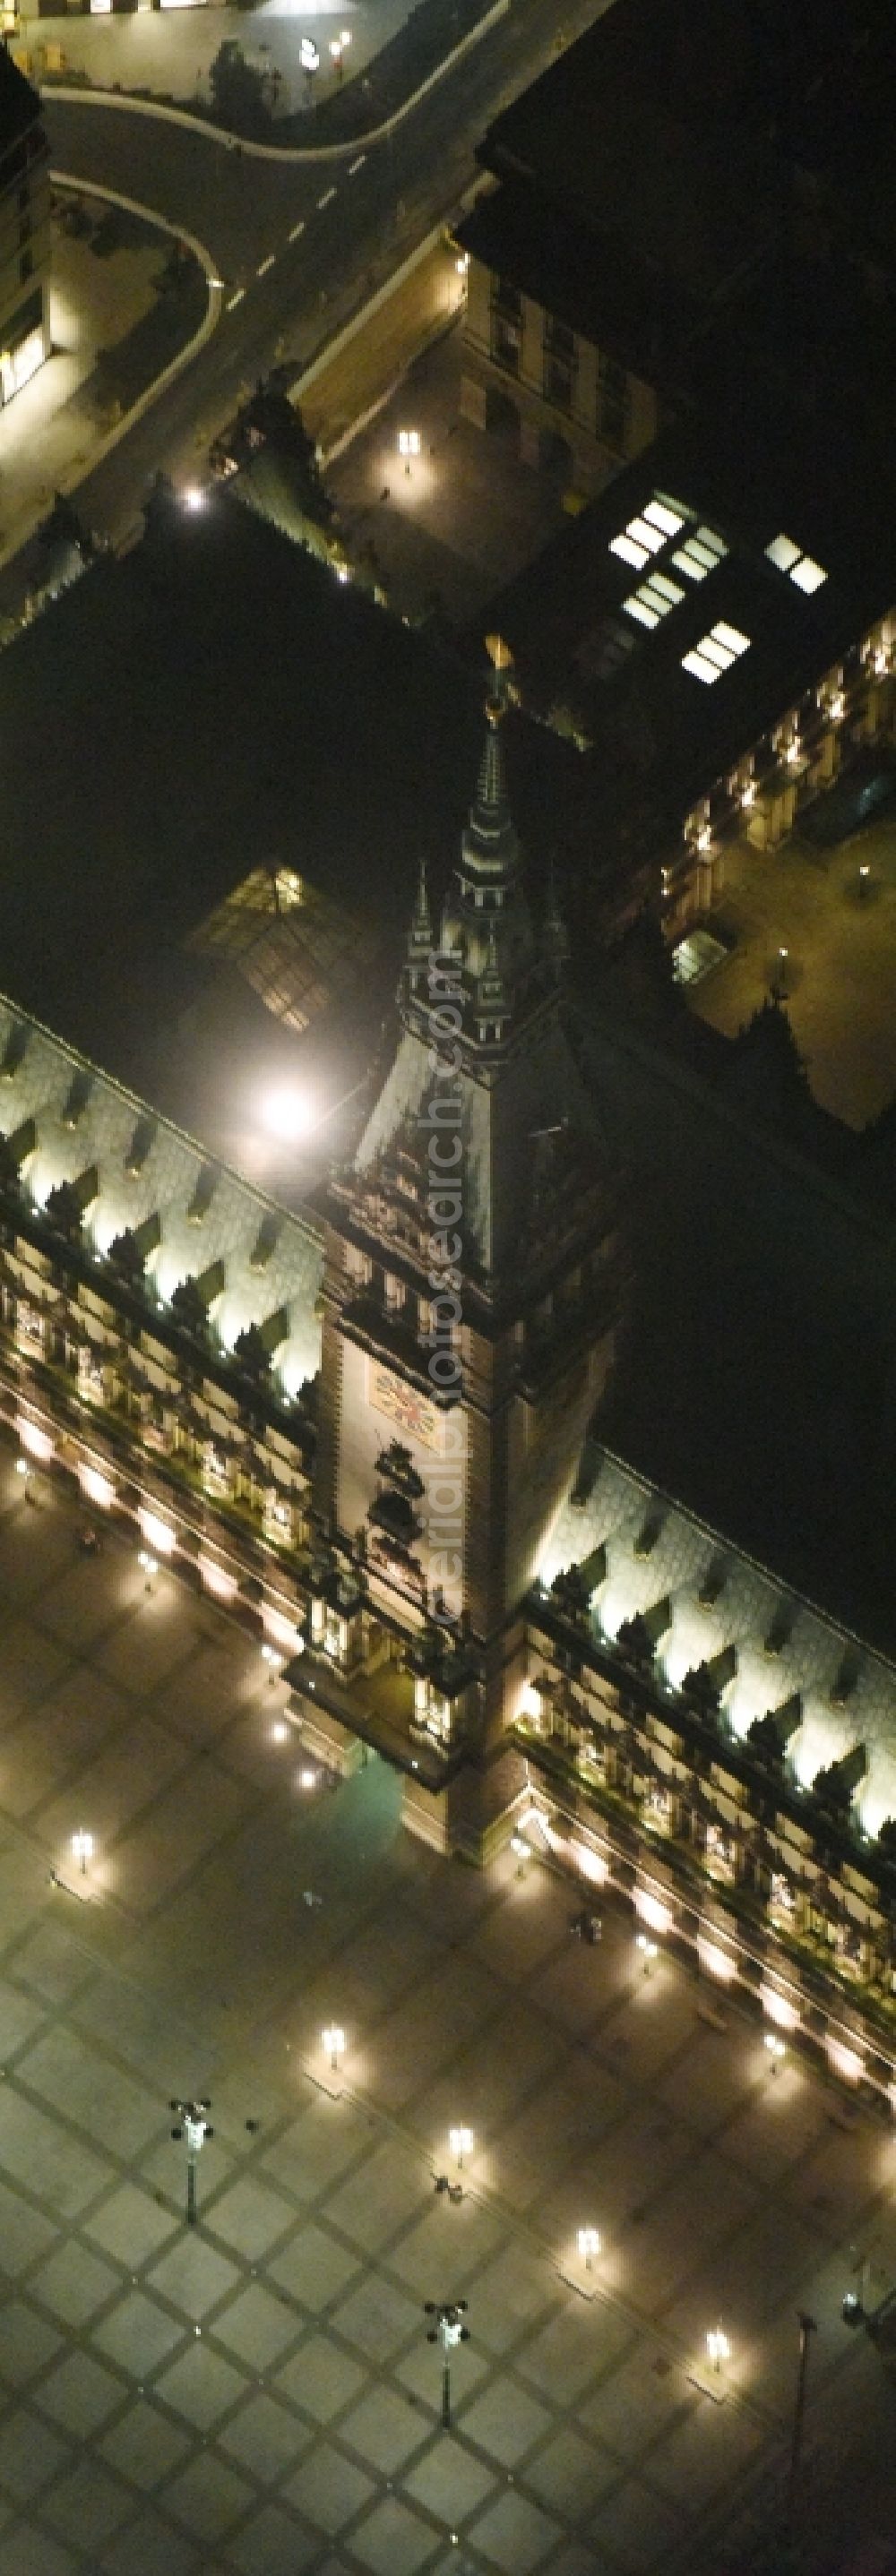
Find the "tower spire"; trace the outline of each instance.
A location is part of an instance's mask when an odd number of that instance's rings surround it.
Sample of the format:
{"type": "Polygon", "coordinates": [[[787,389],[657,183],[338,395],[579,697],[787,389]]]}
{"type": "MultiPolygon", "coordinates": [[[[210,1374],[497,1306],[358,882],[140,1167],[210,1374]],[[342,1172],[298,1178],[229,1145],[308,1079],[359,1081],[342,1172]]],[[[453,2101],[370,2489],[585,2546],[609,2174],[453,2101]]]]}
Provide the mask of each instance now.
{"type": "Polygon", "coordinates": [[[433,924],[429,900],[426,865],[425,860],[421,860],[417,892],[406,944],[405,988],[412,994],[418,989],[421,976],[432,953],[434,940],[433,924]]]}

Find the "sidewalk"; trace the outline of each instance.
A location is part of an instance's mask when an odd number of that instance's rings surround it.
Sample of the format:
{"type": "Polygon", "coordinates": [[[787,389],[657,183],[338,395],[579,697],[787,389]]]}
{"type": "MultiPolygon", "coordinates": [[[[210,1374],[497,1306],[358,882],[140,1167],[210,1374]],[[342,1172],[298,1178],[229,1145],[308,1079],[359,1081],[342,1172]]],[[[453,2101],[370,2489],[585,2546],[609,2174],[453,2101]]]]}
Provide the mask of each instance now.
{"type": "Polygon", "coordinates": [[[173,247],[168,233],[85,192],[54,189],[53,268],[50,303],[53,355],[0,416],[0,613],[15,617],[28,583],[28,563],[10,562],[50,510],[55,491],[70,488],[90,467],[98,444],[147,383],[171,361],[175,343],[190,339],[206,307],[205,281],[191,261],[186,294],[170,295],[157,286],[173,247]],[[78,202],[85,207],[85,230],[79,237],[67,228],[65,211],[78,202]],[[199,310],[189,290],[190,279],[200,288],[199,310]]]}
{"type": "Polygon", "coordinates": [[[264,0],[260,8],[243,9],[212,0],[210,5],[160,11],[140,8],[132,15],[89,17],[49,17],[22,10],[20,37],[12,48],[14,58],[39,86],[46,74],[84,73],[98,86],[136,91],[144,88],[186,104],[195,95],[209,102],[209,68],[224,41],[239,44],[252,70],[281,76],[272,110],[278,117],[319,103],[339,85],[328,47],[346,29],[352,39],[344,57],[344,83],[359,75],[407,19],[415,0],[334,0],[333,7],[321,7],[313,0],[297,7],[296,0],[264,0]],[[312,39],[320,54],[320,70],[309,83],[299,63],[303,40],[312,39]]]}

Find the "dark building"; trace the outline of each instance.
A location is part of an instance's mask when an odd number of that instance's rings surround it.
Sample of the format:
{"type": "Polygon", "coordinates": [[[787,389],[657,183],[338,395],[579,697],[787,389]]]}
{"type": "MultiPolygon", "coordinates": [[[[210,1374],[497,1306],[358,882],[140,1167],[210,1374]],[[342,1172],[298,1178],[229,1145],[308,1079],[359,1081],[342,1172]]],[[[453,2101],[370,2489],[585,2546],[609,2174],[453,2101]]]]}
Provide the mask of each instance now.
{"type": "Polygon", "coordinates": [[[49,281],[51,242],[48,147],[40,120],[40,102],[36,92],[15,65],[5,47],[0,44],[0,398],[5,406],[31,377],[50,353],[49,281]]]}
{"type": "Polygon", "coordinates": [[[515,433],[526,460],[558,469],[579,493],[594,494],[672,417],[696,413],[723,391],[734,422],[743,383],[757,381],[818,414],[856,400],[852,366],[893,386],[892,294],[896,263],[888,139],[894,108],[892,52],[885,0],[867,0],[856,10],[792,0],[770,9],[759,0],[627,0],[611,8],[487,130],[478,157],[490,183],[457,235],[469,261],[463,409],[470,421],[515,433]]]}

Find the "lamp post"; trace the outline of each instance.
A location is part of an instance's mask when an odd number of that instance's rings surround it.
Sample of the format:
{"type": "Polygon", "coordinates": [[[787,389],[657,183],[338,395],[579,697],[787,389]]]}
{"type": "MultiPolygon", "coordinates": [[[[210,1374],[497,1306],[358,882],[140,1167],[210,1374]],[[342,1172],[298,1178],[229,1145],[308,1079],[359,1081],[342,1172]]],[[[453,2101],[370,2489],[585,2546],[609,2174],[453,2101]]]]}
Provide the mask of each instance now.
{"type": "Polygon", "coordinates": [[[151,1595],[153,1587],[153,1582],[159,1571],[158,1560],[147,1550],[141,1549],[138,1554],[138,1564],[146,1577],[144,1588],[147,1596],[151,1595]]]}
{"type": "Polygon", "coordinates": [[[264,1643],[261,1648],[261,1656],[269,1668],[268,1678],[270,1687],[275,1685],[284,1661],[283,1655],[269,1643],[264,1643]]]}
{"type": "Polygon", "coordinates": [[[449,2132],[449,2143],[451,2151],[455,2158],[458,2170],[462,2170],[464,2157],[472,2152],[474,2141],[473,2131],[466,2127],[452,2127],[449,2132]]]}
{"type": "Polygon", "coordinates": [[[196,2170],[199,2154],[207,2138],[214,2134],[206,2116],[211,2106],[208,2098],[193,2103],[171,2099],[169,2108],[178,2114],[178,2123],[170,2133],[174,2140],[185,2139],[187,2150],[187,2199],[186,2216],[188,2225],[196,2224],[196,2170]]]}
{"type": "Polygon", "coordinates": [[[720,2327],[707,2332],[706,2339],[707,2353],[716,2373],[721,2374],[722,2364],[730,2358],[731,2347],[725,2332],[720,2327]]]}
{"type": "Polygon", "coordinates": [[[811,2334],[817,2330],[815,2319],[805,2311],[797,2311],[799,2341],[796,2389],[787,2493],[787,2516],[792,2517],[797,2496],[807,2384],[810,2340],[811,2334]]]}
{"type": "Polygon", "coordinates": [[[592,2271],[594,2259],[601,2251],[601,2238],[598,2230],[591,2226],[579,2228],[577,2236],[578,2253],[584,2263],[586,2271],[592,2271]]]}
{"type": "Polygon", "coordinates": [[[404,463],[404,469],[407,479],[411,474],[411,460],[419,457],[421,450],[420,432],[415,429],[405,429],[398,432],[398,452],[404,463]]]}
{"type": "Polygon", "coordinates": [[[346,2034],[340,2026],[331,2025],[322,2032],[322,2044],[328,2055],[332,2072],[338,2072],[339,2062],[346,2050],[346,2034]]]}
{"type": "Polygon", "coordinates": [[[441,2422],[445,2429],[451,2427],[450,2355],[461,2342],[469,2339],[469,2332],[462,2320],[467,2311],[467,2301],[459,2301],[437,2304],[428,2300],[424,2305],[424,2314],[435,2319],[435,2323],[428,2329],[427,2340],[433,2344],[440,2343],[443,2357],[441,2422]]]}
{"type": "Polygon", "coordinates": [[[636,1937],[636,1947],[643,1957],[643,1971],[645,1978],[650,1976],[652,1964],[658,1955],[658,1944],[643,1933],[639,1933],[636,1937]]]}
{"type": "Polygon", "coordinates": [[[330,55],[333,62],[337,83],[341,84],[344,70],[344,55],[351,43],[351,34],[349,30],[343,29],[338,36],[330,40],[329,49],[330,55]]]}
{"type": "Polygon", "coordinates": [[[78,1864],[82,1875],[86,1877],[88,1865],[93,1856],[94,1846],[93,1836],[86,1829],[80,1829],[72,1836],[71,1847],[73,1856],[78,1864]]]}

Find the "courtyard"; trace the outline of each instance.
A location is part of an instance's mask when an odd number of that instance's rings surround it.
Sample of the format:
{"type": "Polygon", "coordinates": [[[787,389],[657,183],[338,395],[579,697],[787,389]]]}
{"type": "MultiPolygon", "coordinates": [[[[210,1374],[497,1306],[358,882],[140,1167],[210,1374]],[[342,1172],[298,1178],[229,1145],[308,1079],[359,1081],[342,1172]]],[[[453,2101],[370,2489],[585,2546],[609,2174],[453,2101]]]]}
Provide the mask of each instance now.
{"type": "Polygon", "coordinates": [[[786,2467],[795,2381],[797,2308],[815,2317],[804,2463],[807,2567],[828,2568],[826,2468],[862,2445],[869,2534],[892,2533],[891,2394],[867,2337],[844,2331],[840,2300],[859,2277],[872,2304],[896,2278],[893,2133],[791,2051],[775,2072],[758,2027],[671,1959],[642,1960],[627,1907],[608,1904],[598,1945],[569,1940],[574,1891],[531,1859],[508,1854],[486,1874],[434,1855],[402,1831],[398,1777],[376,1760],[334,1790],[300,1742],[280,1676],[254,1636],[163,1569],[148,1572],[126,1534],[104,1526],[100,1552],[82,1553],[78,1503],[64,1486],[18,1476],[13,1448],[0,1450],[0,1985],[2,2254],[7,2283],[0,2365],[0,2576],[295,2576],[542,2576],[719,2576],[786,2467]],[[467,2299],[470,2339],[452,2357],[453,2424],[441,2425],[441,2355],[427,2343],[423,2302],[467,2299]],[[172,2138],[172,2101],[208,2096],[214,2133],[198,2160],[198,2224],[185,2225],[185,2148],[172,2138]],[[347,2044],[335,2073],[320,2034],[336,2020],[347,2044]],[[473,2132],[460,2167],[448,2133],[459,2122],[473,2132]],[[721,2327],[730,2349],[716,2370],[705,2339],[721,2327]],[[591,2265],[577,2251],[581,2226],[601,2233],[591,2265]],[[86,1829],[93,1846],[81,1869],[71,1839],[86,1829]]]}
{"type": "MultiPolygon", "coordinates": [[[[857,1130],[879,1115],[891,1100],[896,1079],[892,982],[896,960],[896,824],[892,810],[836,841],[806,828],[771,852],[759,852],[745,839],[726,846],[723,891],[710,926],[732,945],[725,961],[693,990],[690,1006],[726,1036],[735,1037],[776,986],[784,1001],[814,1097],[821,1106],[857,1130]]],[[[806,816],[807,827],[824,821],[824,798],[806,816]]]]}

